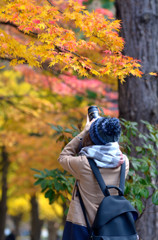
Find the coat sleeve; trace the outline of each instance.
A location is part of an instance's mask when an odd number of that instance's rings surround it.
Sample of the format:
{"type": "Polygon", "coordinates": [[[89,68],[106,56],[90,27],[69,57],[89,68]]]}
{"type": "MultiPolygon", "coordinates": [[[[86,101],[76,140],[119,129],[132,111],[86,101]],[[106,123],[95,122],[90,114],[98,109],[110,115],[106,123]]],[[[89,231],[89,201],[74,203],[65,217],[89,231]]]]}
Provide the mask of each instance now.
{"type": "Polygon", "coordinates": [[[81,178],[80,177],[80,170],[82,167],[85,161],[86,161],[85,156],[77,156],[78,150],[81,143],[82,138],[85,136],[86,132],[82,132],[74,138],[65,146],[58,159],[59,162],[64,169],[70,173],[77,179],[81,178]]]}

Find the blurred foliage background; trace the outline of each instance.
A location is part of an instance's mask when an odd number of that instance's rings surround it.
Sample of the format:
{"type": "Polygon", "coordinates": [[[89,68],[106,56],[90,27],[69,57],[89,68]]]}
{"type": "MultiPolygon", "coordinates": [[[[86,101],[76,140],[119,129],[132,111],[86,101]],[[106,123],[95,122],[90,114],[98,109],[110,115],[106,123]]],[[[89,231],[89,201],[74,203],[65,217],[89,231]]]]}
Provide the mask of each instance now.
{"type": "MultiPolygon", "coordinates": [[[[19,65],[15,67],[10,67],[8,61],[0,60],[0,160],[0,187],[1,206],[7,201],[7,219],[1,218],[2,226],[6,219],[5,230],[5,235],[8,235],[13,230],[18,240],[33,239],[36,234],[36,239],[46,239],[53,240],[60,239],[65,219],[65,212],[67,208],[67,204],[63,203],[62,199],[55,198],[52,205],[48,204],[51,197],[51,192],[47,193],[47,198],[45,198],[39,187],[34,185],[34,173],[30,168],[35,168],[42,171],[45,168],[50,170],[58,168],[61,169],[58,164],[57,159],[62,148],[61,139],[56,143],[57,136],[55,130],[51,128],[50,124],[58,125],[67,128],[73,125],[82,128],[82,122],[86,120],[87,109],[89,105],[97,105],[101,106],[107,115],[118,116],[117,98],[118,98],[116,79],[106,79],[106,84],[96,79],[82,79],[77,76],[67,72],[60,74],[57,69],[52,73],[45,70],[36,70],[26,65],[19,65]]],[[[84,2],[89,10],[98,9],[97,11],[105,11],[105,17],[112,16],[111,8],[113,8],[113,3],[108,1],[86,1],[84,2]]],[[[1,25],[1,28],[6,30],[10,34],[19,40],[23,38],[20,33],[10,26],[1,25]]],[[[73,180],[68,187],[69,191],[66,195],[68,202],[71,197],[70,193],[72,186],[73,180]]],[[[62,1],[53,1],[57,5],[62,6],[62,1]]],[[[66,197],[63,192],[63,199],[66,197]]],[[[3,209],[0,216],[3,216],[3,209]]],[[[55,186],[59,188],[56,182],[55,186]]],[[[41,186],[44,188],[45,183],[41,186]]],[[[5,1],[0,4],[5,4],[5,1]]]]}

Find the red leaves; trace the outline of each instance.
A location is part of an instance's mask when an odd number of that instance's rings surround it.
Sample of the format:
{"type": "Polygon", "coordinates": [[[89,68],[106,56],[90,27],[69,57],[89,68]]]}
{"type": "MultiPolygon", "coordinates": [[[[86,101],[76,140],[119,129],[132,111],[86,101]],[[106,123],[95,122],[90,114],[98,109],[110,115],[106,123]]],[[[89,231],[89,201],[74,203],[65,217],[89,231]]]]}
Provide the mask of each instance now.
{"type": "Polygon", "coordinates": [[[34,18],[33,23],[39,24],[40,22],[40,20],[35,19],[34,18]]]}
{"type": "Polygon", "coordinates": [[[111,54],[113,53],[109,50],[104,50],[106,51],[102,51],[106,54],[112,55],[111,54]]]}
{"type": "Polygon", "coordinates": [[[49,24],[53,24],[57,22],[55,21],[50,20],[49,23],[49,24]]]}
{"type": "Polygon", "coordinates": [[[94,11],[97,13],[105,15],[109,17],[109,18],[113,18],[114,16],[112,12],[110,10],[102,8],[98,8],[94,11]]]}

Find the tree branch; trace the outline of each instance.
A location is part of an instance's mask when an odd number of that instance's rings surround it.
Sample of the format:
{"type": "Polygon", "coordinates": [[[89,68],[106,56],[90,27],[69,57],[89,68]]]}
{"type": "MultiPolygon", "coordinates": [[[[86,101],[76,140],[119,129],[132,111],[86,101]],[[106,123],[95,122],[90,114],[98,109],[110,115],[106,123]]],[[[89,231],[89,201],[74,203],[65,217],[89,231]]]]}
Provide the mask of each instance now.
{"type": "MultiPolygon", "coordinates": [[[[51,6],[55,7],[54,3],[53,5],[50,0],[47,0],[47,1],[51,6]]],[[[62,11],[58,9],[59,12],[63,14],[63,12],[62,11]]]]}
{"type": "Polygon", "coordinates": [[[0,100],[8,100],[14,98],[20,98],[25,97],[30,95],[26,94],[24,95],[18,95],[4,96],[0,96],[0,100]]]}
{"type": "Polygon", "coordinates": [[[139,215],[138,219],[140,219],[145,212],[148,207],[149,208],[151,208],[149,207],[153,205],[150,205],[147,207],[147,200],[149,200],[152,196],[152,195],[151,193],[147,199],[144,203],[144,205],[145,205],[143,210],[141,214],[139,215]]]}
{"type": "Polygon", "coordinates": [[[15,59],[19,61],[21,60],[26,61],[22,63],[24,64],[28,64],[27,60],[24,58],[13,58],[9,57],[11,58],[7,57],[1,57],[0,55],[0,60],[6,61],[10,61],[9,62],[15,59]]]}
{"type": "Polygon", "coordinates": [[[6,22],[0,21],[0,24],[4,25],[8,25],[12,27],[16,28],[16,30],[17,30],[21,33],[27,35],[31,37],[33,37],[37,38],[38,37],[38,33],[30,31],[30,33],[26,33],[22,30],[21,30],[18,28],[20,27],[15,24],[9,21],[6,22]]]}

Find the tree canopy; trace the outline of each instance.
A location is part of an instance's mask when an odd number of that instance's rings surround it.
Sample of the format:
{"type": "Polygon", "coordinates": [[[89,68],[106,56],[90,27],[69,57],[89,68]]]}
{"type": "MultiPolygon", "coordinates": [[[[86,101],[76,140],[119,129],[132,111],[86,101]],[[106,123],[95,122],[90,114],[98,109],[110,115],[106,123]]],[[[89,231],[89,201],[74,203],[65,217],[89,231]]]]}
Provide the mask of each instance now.
{"type": "Polygon", "coordinates": [[[0,15],[1,24],[4,25],[6,24],[14,27],[24,35],[19,40],[9,34],[1,28],[0,31],[0,37],[1,51],[0,55],[1,59],[7,59],[11,61],[11,65],[22,64],[27,63],[33,67],[43,68],[44,66],[51,71],[55,71],[54,68],[57,67],[62,71],[68,70],[71,72],[76,72],[81,76],[89,77],[91,75],[101,77],[110,75],[121,80],[123,82],[125,77],[131,74],[140,77],[142,73],[140,70],[140,64],[138,60],[125,56],[121,53],[124,47],[124,42],[123,38],[119,37],[120,21],[113,19],[106,19],[103,14],[94,11],[90,13],[86,8],[77,2],[70,0],[65,2],[63,9],[61,10],[49,1],[38,1],[32,0],[28,2],[27,0],[16,0],[14,1],[8,2],[1,8],[0,15]]]}

